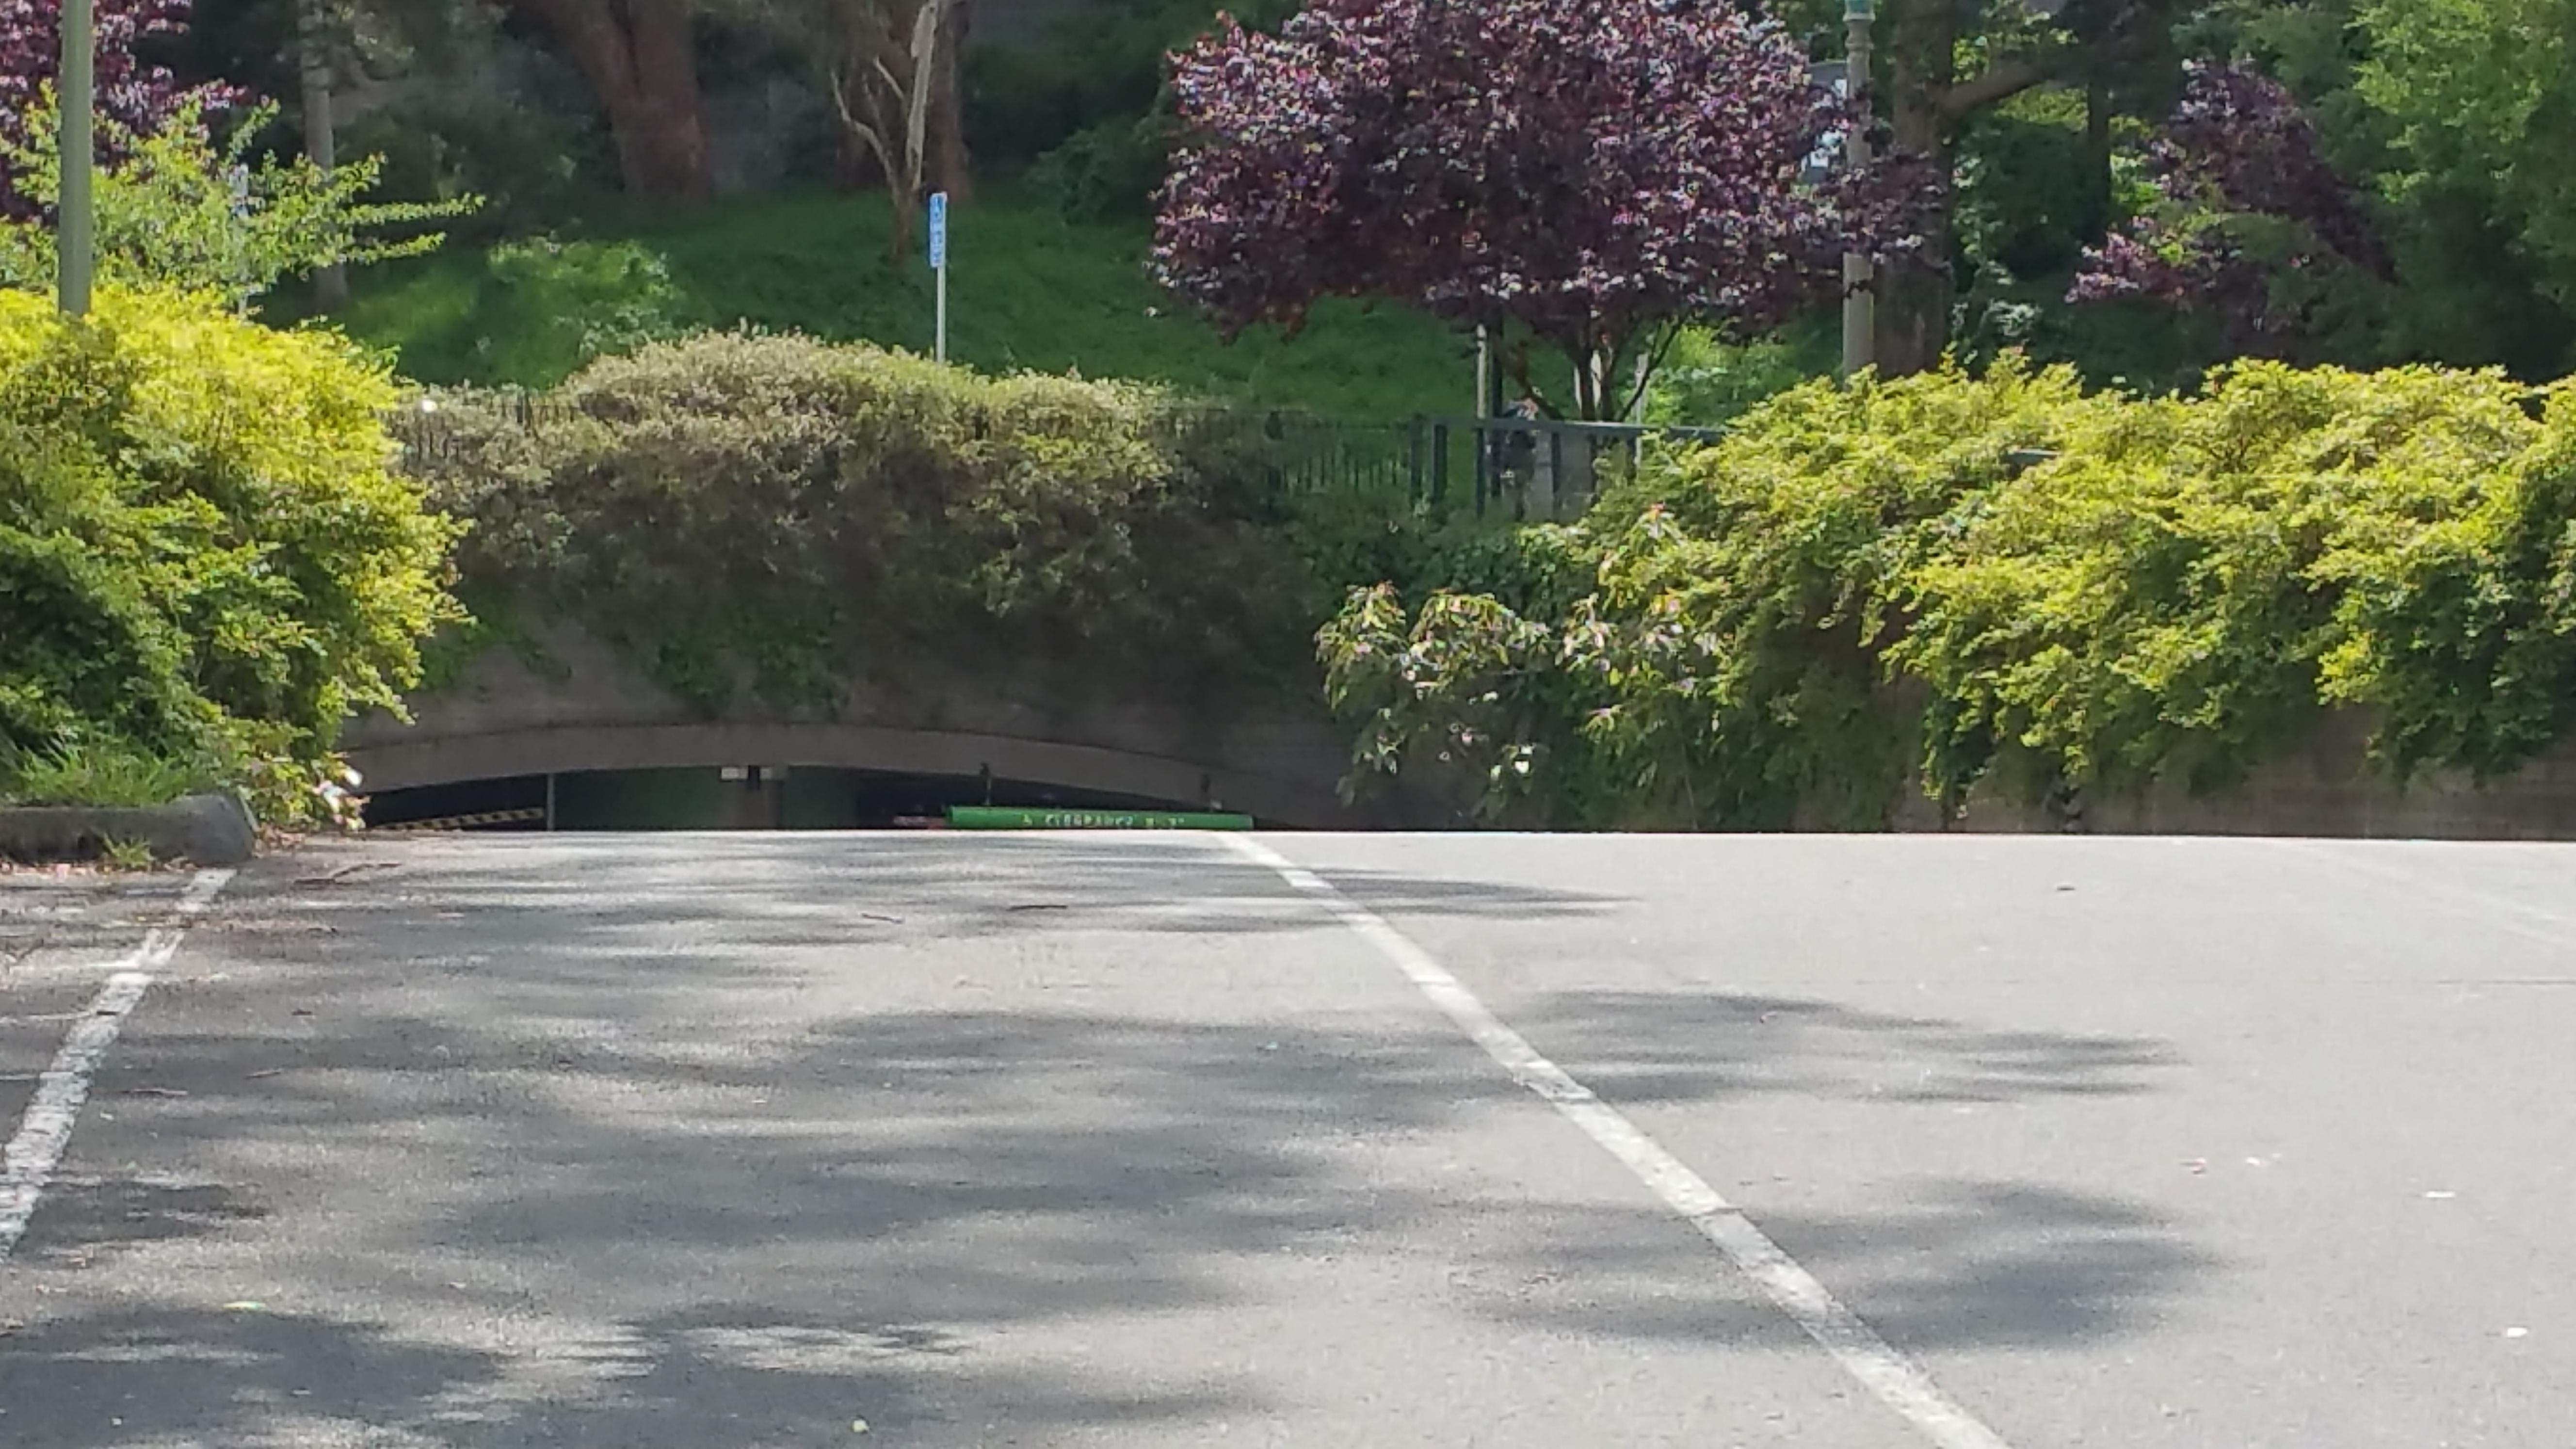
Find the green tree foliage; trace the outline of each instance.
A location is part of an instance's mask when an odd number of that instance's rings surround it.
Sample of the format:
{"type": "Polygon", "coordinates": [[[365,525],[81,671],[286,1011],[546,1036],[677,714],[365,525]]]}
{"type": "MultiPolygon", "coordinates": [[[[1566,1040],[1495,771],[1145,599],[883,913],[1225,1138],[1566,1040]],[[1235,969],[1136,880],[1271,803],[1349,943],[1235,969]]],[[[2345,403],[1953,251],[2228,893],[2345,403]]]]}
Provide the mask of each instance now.
{"type": "Polygon", "coordinates": [[[2464,187],[2487,192],[2532,257],[2545,267],[2554,296],[2576,302],[2576,178],[2566,161],[2576,150],[2576,5],[2564,0],[2367,0],[2356,18],[2371,49],[2357,76],[2359,93],[2392,123],[2397,159],[2392,178],[2400,199],[2464,187]]]}
{"type": "MultiPolygon", "coordinates": [[[[2568,367],[2576,335],[2563,280],[2534,247],[2528,207],[2498,180],[2510,153],[2523,152],[2522,180],[2548,155],[2548,109],[2497,117],[2497,107],[2455,93],[2463,83],[2501,95],[2522,77],[2556,73],[2508,65],[2493,72],[2444,60],[2445,45],[2419,44],[2415,32],[2452,39],[2492,28],[2496,7],[2381,5],[2372,0],[2238,0],[2202,11],[2183,37],[2189,49],[2214,60],[2248,60],[2298,96],[2332,170],[2376,197],[2368,210],[2394,261],[2395,286],[2368,288],[2367,307],[2338,309],[2338,326],[2296,341],[2302,355],[2356,363],[2418,358],[2466,366],[2501,364],[2530,380],[2556,377],[2568,367]],[[2459,144],[2468,134],[2483,138],[2473,159],[2459,144]]],[[[2204,360],[2226,355],[2218,337],[2186,336],[2187,348],[2204,360]]],[[[2531,55],[2562,48],[2557,32],[2536,31],[2531,55]]],[[[2228,315],[2228,309],[2203,305],[2204,314],[2228,315]]]]}
{"type": "Polygon", "coordinates": [[[2576,725],[2576,398],[2565,386],[2537,397],[2500,374],[2413,368],[2370,374],[2249,362],[2218,373],[2200,397],[2141,400],[2007,360],[1980,378],[1949,370],[1894,382],[1810,383],[1757,408],[1721,443],[1666,454],[1577,528],[1536,534],[1554,591],[1438,593],[1417,603],[1388,586],[1358,593],[1318,640],[1334,701],[1362,720],[1359,776],[1411,772],[1474,788],[1488,816],[1565,824],[1768,828],[1800,823],[1885,826],[1910,786],[1954,808],[1983,781],[2011,791],[2222,784],[2301,739],[2323,708],[2366,707],[2381,721],[2377,746],[2393,767],[2507,771],[2576,725]]]}
{"type": "Polygon", "coordinates": [[[358,708],[393,708],[418,671],[417,641],[451,610],[441,584],[453,527],[425,509],[422,489],[396,475],[381,418],[396,396],[385,370],[331,334],[274,332],[238,319],[215,299],[168,292],[106,292],[89,323],[65,322],[42,297],[0,290],[0,763],[79,750],[131,751],[264,791],[271,815],[311,808],[341,720],[358,708]]]}
{"type": "Polygon", "coordinates": [[[1790,328],[1780,338],[1731,343],[1703,328],[1686,328],[1677,336],[1666,361],[1651,382],[1641,420],[1652,426],[1715,427],[1729,423],[1761,401],[1801,383],[1833,373],[1838,363],[1839,335],[1811,323],[1790,328]]]}
{"type": "MultiPolygon", "coordinates": [[[[2191,251],[2217,218],[2241,270],[2290,275],[2287,258],[2316,255],[2258,206],[2193,207],[2191,194],[2153,194],[2154,133],[2173,116],[2187,62],[2247,63],[2295,93],[2335,175],[2364,191],[2394,261],[2395,286],[2325,287],[2297,337],[2265,339],[2264,349],[2304,361],[2501,363],[2534,380],[2564,371],[2576,340],[2576,229],[2563,165],[2576,108],[2572,0],[2116,0],[2045,7],[1881,0],[1875,99],[1884,148],[1922,157],[1954,203],[1933,230],[1950,234],[1890,267],[1881,307],[1886,370],[1932,365],[1947,344],[1973,359],[2013,346],[2080,364],[2089,378],[2184,386],[2243,347],[2225,328],[2248,311],[2234,302],[2073,307],[2064,300],[2081,252],[2139,221],[2191,251]]],[[[640,88],[617,125],[603,99],[646,27],[580,0],[384,5],[364,0],[328,8],[344,99],[343,145],[388,152],[393,196],[496,195],[477,223],[513,237],[633,232],[685,212],[653,196],[764,193],[870,182],[873,165],[852,165],[812,63],[830,7],[657,4],[650,58],[670,94],[706,96],[660,107],[640,88]],[[660,156],[688,176],[647,186],[635,167],[660,156]]],[[[1176,130],[1167,59],[1215,22],[1213,0],[1046,0],[981,12],[969,33],[963,121],[987,181],[1078,217],[1134,221],[1168,167],[1176,130]]],[[[296,6],[252,0],[207,8],[169,60],[173,87],[219,76],[275,95],[295,92],[296,6]]],[[[1824,0],[1763,5],[1808,57],[1840,54],[1840,7],[1824,0]]],[[[787,261],[745,260],[747,288],[790,292],[810,280],[787,261]]],[[[1300,7],[1295,0],[1229,7],[1252,29],[1273,30],[1300,7]]]]}
{"type": "Polygon", "coordinates": [[[2400,771],[2440,764],[2498,773],[2550,742],[2569,721],[2576,657],[2564,581],[2576,515],[2564,510],[2565,391],[2550,394],[2547,422],[2530,416],[2531,394],[2501,376],[2412,367],[2374,374],[2247,363],[2223,371],[2199,399],[2091,400],[2069,415],[2057,458],[1987,493],[1960,545],[1916,568],[1898,599],[1913,621],[1893,660],[1932,688],[1940,727],[1929,744],[1936,781],[1963,787],[1995,763],[2033,767],[2081,784],[2133,786],[2167,776],[2200,788],[2221,785],[2300,734],[2324,704],[2369,705],[2386,713],[2378,744],[2400,771]]]}
{"type": "MultiPolygon", "coordinates": [[[[1036,34],[999,39],[970,54],[966,120],[980,164],[1008,174],[1027,166],[1032,187],[1074,220],[1147,220],[1179,135],[1165,83],[1169,57],[1215,27],[1220,7],[1208,0],[1094,0],[1063,13],[1036,34]]],[[[1270,31],[1299,7],[1291,0],[1254,0],[1225,7],[1242,25],[1270,31]]]]}
{"type": "MultiPolygon", "coordinates": [[[[150,135],[116,137],[121,158],[98,175],[94,189],[100,273],[109,283],[217,293],[240,308],[286,279],[336,264],[361,264],[426,253],[442,240],[423,226],[471,211],[473,199],[437,203],[366,201],[376,182],[380,164],[371,157],[324,172],[307,161],[255,155],[254,138],[274,117],[274,108],[258,107],[220,144],[193,102],[150,135]]],[[[0,285],[22,288],[50,287],[55,269],[53,230],[41,221],[0,221],[0,285]]],[[[30,199],[50,207],[57,198],[60,178],[54,118],[50,108],[29,119],[27,140],[6,148],[18,188],[30,199]]]]}

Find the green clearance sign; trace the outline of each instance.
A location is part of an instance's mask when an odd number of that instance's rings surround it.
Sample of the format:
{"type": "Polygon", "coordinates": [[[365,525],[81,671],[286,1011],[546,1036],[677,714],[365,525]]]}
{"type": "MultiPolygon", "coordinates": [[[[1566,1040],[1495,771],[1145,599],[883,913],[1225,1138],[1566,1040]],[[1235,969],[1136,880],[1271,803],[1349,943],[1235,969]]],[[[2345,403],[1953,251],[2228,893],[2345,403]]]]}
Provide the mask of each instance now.
{"type": "Polygon", "coordinates": [[[994,830],[1251,830],[1255,821],[1246,815],[1212,812],[1168,812],[978,806],[951,806],[946,814],[951,828],[994,830]]]}

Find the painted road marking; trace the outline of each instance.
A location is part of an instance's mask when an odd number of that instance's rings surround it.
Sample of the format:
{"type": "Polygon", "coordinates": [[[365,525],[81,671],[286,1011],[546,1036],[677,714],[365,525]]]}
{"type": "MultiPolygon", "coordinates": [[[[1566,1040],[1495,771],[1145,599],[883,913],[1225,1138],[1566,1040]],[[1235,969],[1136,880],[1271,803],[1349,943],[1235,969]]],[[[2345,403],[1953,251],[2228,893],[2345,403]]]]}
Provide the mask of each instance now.
{"type": "Polygon", "coordinates": [[[490,824],[542,822],[546,815],[544,807],[525,807],[514,809],[396,822],[368,827],[371,831],[389,833],[443,832],[490,824]]]}
{"type": "Polygon", "coordinates": [[[176,952],[189,925],[207,909],[235,872],[222,869],[198,872],[179,897],[175,922],[149,931],[141,945],[111,966],[111,977],[70,1031],[39,1084],[15,1134],[0,1152],[0,1263],[4,1263],[22,1238],[66,1148],[93,1077],[128,1016],[153,983],[153,972],[165,968],[176,952]]]}
{"type": "Polygon", "coordinates": [[[1941,1449],[2011,1449],[2005,1440],[1941,1390],[1924,1369],[1894,1348],[1700,1176],[1619,1112],[1542,1054],[1480,1001],[1457,977],[1381,917],[1352,900],[1326,881],[1255,840],[1233,837],[1225,845],[1270,869],[1376,948],[1515,1080],[1547,1102],[1617,1160],[1675,1214],[1692,1225],[1847,1372],[1941,1449]]]}

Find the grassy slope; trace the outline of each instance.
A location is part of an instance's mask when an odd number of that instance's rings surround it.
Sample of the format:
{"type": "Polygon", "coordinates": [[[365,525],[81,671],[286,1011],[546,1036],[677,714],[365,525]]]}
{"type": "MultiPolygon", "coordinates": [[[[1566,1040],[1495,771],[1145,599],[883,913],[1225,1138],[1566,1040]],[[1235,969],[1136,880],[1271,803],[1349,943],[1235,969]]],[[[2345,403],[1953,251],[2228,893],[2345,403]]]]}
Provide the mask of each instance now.
{"type": "MultiPolygon", "coordinates": [[[[1068,225],[1052,212],[995,196],[952,218],[951,355],[970,366],[1165,380],[1191,389],[1368,420],[1467,411],[1474,386],[1466,347],[1439,323],[1395,309],[1331,304],[1293,341],[1266,331],[1226,344],[1200,321],[1180,313],[1143,275],[1144,236],[1135,229],[1068,225]]],[[[726,205],[689,219],[591,239],[631,241],[660,258],[670,283],[651,320],[685,326],[752,325],[928,351],[932,332],[931,274],[917,259],[897,272],[884,264],[887,217],[882,197],[814,196],[726,205]]],[[[583,251],[595,273],[586,283],[567,275],[583,263],[566,259],[551,271],[495,264],[492,254],[458,249],[359,279],[359,296],[340,321],[355,338],[397,350],[405,372],[424,381],[551,384],[579,362],[585,333],[616,335],[626,324],[597,325],[597,315],[635,306],[643,287],[598,270],[599,251],[583,251]]]]}

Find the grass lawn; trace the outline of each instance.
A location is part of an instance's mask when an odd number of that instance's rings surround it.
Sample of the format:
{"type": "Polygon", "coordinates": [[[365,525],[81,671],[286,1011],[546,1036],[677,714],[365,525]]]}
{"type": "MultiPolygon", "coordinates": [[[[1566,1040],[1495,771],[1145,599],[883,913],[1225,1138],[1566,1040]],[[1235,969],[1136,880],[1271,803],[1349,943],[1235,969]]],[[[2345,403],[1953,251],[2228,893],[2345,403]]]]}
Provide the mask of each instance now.
{"type": "MultiPolygon", "coordinates": [[[[354,338],[395,351],[405,374],[425,382],[551,385],[597,351],[616,351],[656,332],[740,324],[929,351],[933,332],[932,274],[917,257],[898,270],[885,265],[887,210],[881,196],[814,195],[717,206],[692,217],[543,244],[457,249],[363,274],[341,324],[354,338]]],[[[1474,394],[1470,346],[1442,325],[1402,309],[1331,303],[1292,341],[1267,330],[1227,343],[1161,293],[1142,272],[1147,237],[1141,228],[1071,225],[1049,210],[998,194],[952,215],[950,356],[974,367],[1164,380],[1195,391],[1367,420],[1470,411],[1474,394]]]]}

